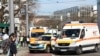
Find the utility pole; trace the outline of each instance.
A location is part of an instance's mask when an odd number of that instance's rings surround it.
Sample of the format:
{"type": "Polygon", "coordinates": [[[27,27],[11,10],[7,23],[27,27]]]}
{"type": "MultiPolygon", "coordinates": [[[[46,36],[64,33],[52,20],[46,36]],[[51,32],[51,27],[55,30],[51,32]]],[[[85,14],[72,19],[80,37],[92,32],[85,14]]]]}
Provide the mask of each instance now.
{"type": "Polygon", "coordinates": [[[13,0],[9,0],[9,13],[10,25],[9,30],[9,34],[14,33],[14,9],[13,0]]]}
{"type": "Polygon", "coordinates": [[[68,20],[66,21],[71,22],[70,13],[67,13],[68,20]]]}
{"type": "Polygon", "coordinates": [[[28,18],[29,20],[28,13],[28,0],[26,0],[26,6],[25,4],[26,8],[26,36],[28,37],[29,32],[28,29],[28,18]]]}
{"type": "Polygon", "coordinates": [[[60,28],[61,27],[62,30],[63,24],[63,16],[61,14],[60,18],[61,24],[60,28]]]}
{"type": "Polygon", "coordinates": [[[99,29],[99,33],[100,31],[100,0],[97,0],[97,22],[99,29]]]}

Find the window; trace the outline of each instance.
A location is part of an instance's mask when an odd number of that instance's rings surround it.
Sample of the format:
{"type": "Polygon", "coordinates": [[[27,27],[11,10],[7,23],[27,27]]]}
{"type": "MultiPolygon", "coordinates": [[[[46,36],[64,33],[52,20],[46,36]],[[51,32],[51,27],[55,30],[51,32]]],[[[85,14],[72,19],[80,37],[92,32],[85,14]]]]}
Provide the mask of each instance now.
{"type": "Polygon", "coordinates": [[[51,40],[51,36],[42,36],[42,40],[46,41],[50,41],[51,40]]]}
{"type": "Polygon", "coordinates": [[[31,37],[37,37],[43,35],[45,33],[31,33],[31,37]]]}
{"type": "Polygon", "coordinates": [[[85,30],[83,28],[81,32],[80,38],[83,38],[85,35],[85,30]]]}
{"type": "Polygon", "coordinates": [[[31,33],[31,37],[36,37],[39,36],[35,33],[31,33]]]}
{"type": "Polygon", "coordinates": [[[63,36],[64,34],[68,37],[79,37],[80,31],[80,29],[66,29],[68,30],[64,30],[62,34],[63,36]]]}

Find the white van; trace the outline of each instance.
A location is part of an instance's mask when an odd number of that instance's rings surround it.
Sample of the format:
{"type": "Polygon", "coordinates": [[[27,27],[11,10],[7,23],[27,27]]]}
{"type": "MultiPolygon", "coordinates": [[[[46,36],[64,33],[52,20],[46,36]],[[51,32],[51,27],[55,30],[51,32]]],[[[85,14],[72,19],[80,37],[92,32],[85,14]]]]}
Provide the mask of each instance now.
{"type": "Polygon", "coordinates": [[[70,24],[65,24],[65,26],[63,28],[63,32],[60,38],[58,38],[55,42],[54,47],[53,45],[53,50],[56,52],[60,51],[61,52],[71,51],[75,51],[77,53],[75,54],[80,54],[84,51],[89,50],[93,50],[97,52],[98,50],[98,45],[100,44],[100,40],[99,31],[98,27],[96,23],[68,23],[70,24]]]}

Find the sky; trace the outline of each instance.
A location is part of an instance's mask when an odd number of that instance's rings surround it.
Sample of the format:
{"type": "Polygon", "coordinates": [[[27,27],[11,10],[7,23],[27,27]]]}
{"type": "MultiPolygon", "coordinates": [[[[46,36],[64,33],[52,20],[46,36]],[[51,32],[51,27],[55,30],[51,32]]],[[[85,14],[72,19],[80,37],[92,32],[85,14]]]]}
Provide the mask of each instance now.
{"type": "Polygon", "coordinates": [[[60,10],[72,7],[76,6],[89,5],[97,5],[97,1],[95,0],[38,0],[39,7],[38,8],[36,11],[37,15],[52,15],[54,11],[60,10]]]}

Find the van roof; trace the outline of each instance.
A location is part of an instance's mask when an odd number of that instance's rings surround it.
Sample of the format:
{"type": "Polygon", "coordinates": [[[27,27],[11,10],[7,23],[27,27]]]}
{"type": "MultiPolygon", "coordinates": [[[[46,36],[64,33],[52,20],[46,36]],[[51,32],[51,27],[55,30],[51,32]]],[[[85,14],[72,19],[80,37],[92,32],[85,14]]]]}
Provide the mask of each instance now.
{"type": "Polygon", "coordinates": [[[32,29],[31,32],[45,32],[45,30],[43,29],[32,29]]]}
{"type": "Polygon", "coordinates": [[[65,24],[65,26],[96,26],[98,24],[96,23],[76,23],[72,24],[65,24]]]}

